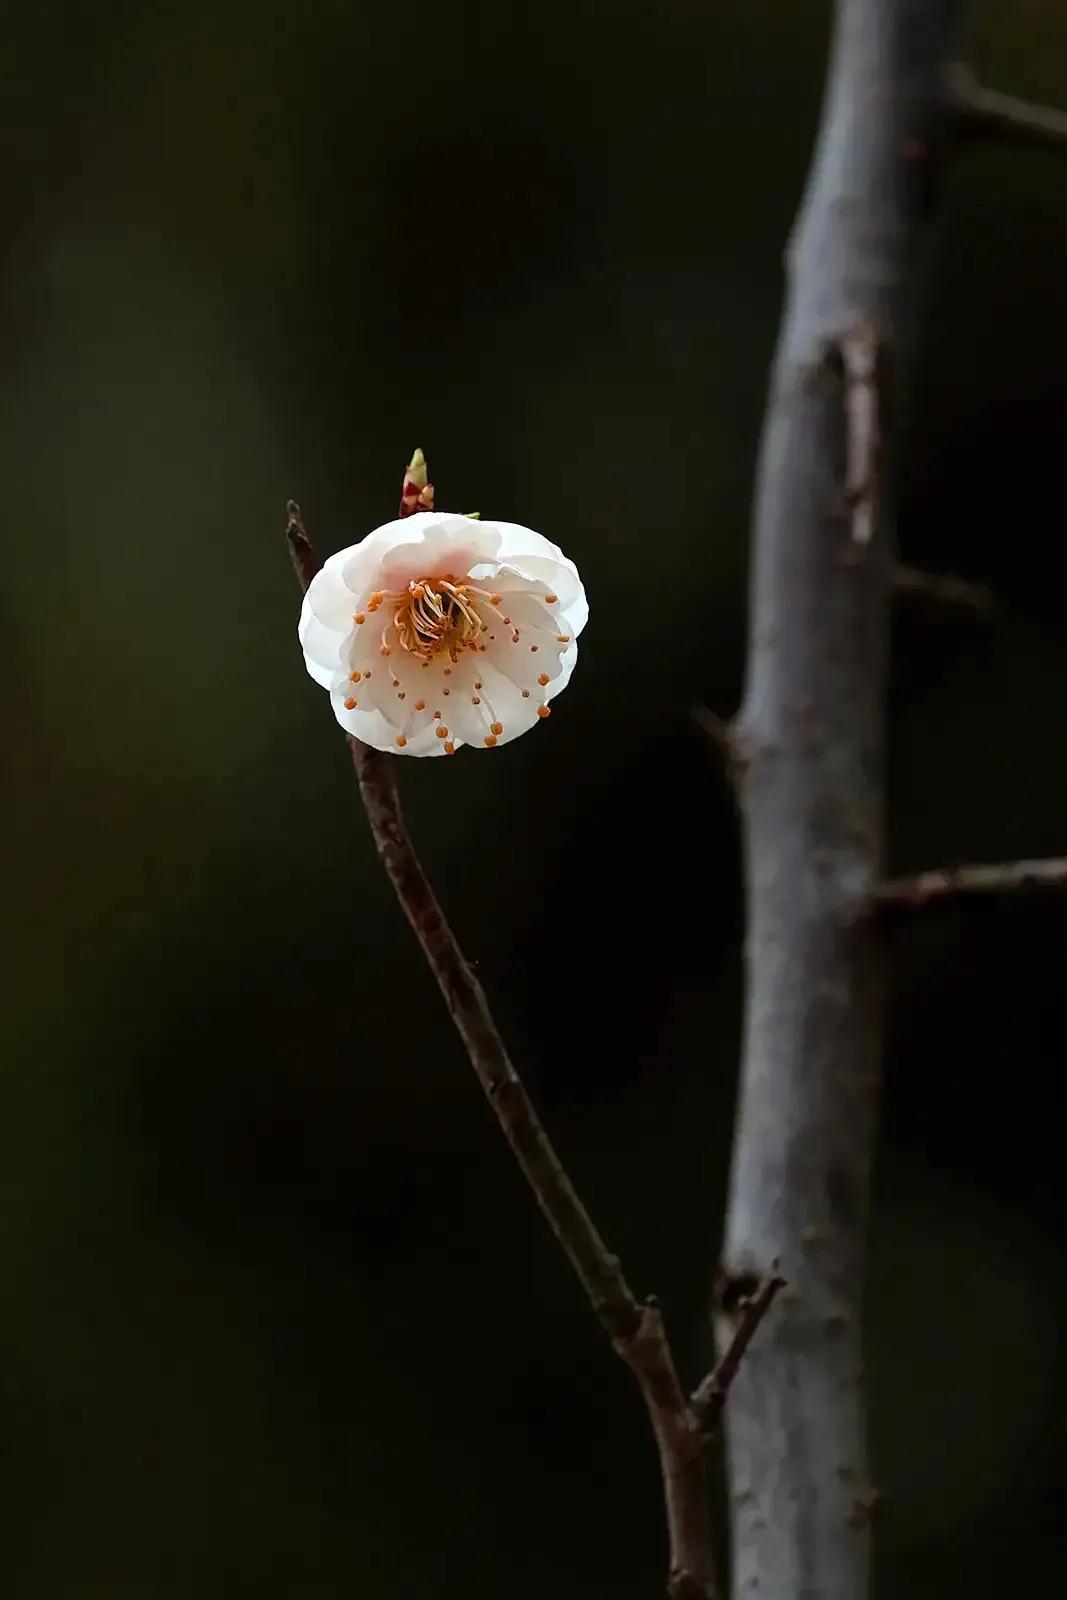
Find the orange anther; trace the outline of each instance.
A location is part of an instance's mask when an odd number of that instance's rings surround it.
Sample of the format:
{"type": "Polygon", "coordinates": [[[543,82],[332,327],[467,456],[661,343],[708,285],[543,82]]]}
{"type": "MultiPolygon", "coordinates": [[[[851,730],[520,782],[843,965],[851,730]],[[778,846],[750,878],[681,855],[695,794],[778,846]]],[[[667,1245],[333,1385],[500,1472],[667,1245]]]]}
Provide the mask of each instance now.
{"type": "Polygon", "coordinates": [[[345,710],[352,710],[358,708],[358,702],[356,698],[352,697],[348,697],[343,702],[345,710]]]}
{"type": "Polygon", "coordinates": [[[436,736],[441,739],[448,739],[448,728],[442,723],[437,726],[436,730],[436,736]]]}
{"type": "Polygon", "coordinates": [[[407,737],[401,734],[397,736],[395,742],[398,748],[402,748],[406,746],[407,742],[407,737]]]}
{"type": "Polygon", "coordinates": [[[502,722],[497,721],[490,725],[490,729],[492,734],[500,736],[504,730],[502,722]]]}
{"type": "Polygon", "coordinates": [[[417,711],[421,711],[425,709],[426,703],[424,699],[416,700],[414,709],[417,711]]]}
{"type": "Polygon", "coordinates": [[[554,594],[549,594],[544,597],[546,604],[555,604],[558,600],[558,596],[554,594]]]}
{"type": "Polygon", "coordinates": [[[550,681],[549,674],[543,673],[538,676],[537,682],[542,686],[546,686],[550,681]]]}
{"type": "Polygon", "coordinates": [[[501,604],[502,598],[501,594],[491,594],[489,598],[490,604],[497,606],[501,604]]]}
{"type": "Polygon", "coordinates": [[[444,747],[443,746],[445,755],[451,755],[455,753],[455,744],[450,740],[445,742],[444,747]]]}
{"type": "Polygon", "coordinates": [[[366,620],[366,615],[362,612],[356,612],[353,619],[356,624],[362,625],[366,620]]]}
{"type": "Polygon", "coordinates": [[[550,707],[546,704],[542,704],[537,709],[538,716],[543,718],[550,716],[550,707]]]}
{"type": "Polygon", "coordinates": [[[566,643],[570,643],[570,636],[561,634],[556,636],[557,642],[566,643]]]}
{"type": "Polygon", "coordinates": [[[496,737],[492,735],[487,735],[484,739],[485,746],[491,748],[495,746],[497,742],[496,737]]]}
{"type": "Polygon", "coordinates": [[[348,675],[351,682],[356,683],[360,682],[362,675],[358,670],[354,670],[348,675]]]}

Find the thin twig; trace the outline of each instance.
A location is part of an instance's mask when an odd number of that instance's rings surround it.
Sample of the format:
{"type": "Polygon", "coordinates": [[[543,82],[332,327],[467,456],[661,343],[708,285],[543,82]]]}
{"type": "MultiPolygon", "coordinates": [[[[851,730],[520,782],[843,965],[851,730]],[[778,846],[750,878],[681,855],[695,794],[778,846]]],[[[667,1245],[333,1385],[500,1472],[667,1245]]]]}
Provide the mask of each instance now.
{"type": "Polygon", "coordinates": [[[983,87],[966,64],[956,63],[950,72],[950,97],[962,132],[974,136],[993,138],[1016,143],[1067,146],[1067,111],[1036,103],[983,87]]]}
{"type": "MultiPolygon", "coordinates": [[[[485,1095],[555,1237],[571,1263],[612,1346],[634,1373],[646,1405],[659,1455],[670,1548],[669,1600],[714,1600],[717,1590],[708,1511],[706,1472],[697,1419],[683,1392],[661,1314],[654,1304],[640,1302],[629,1287],[618,1259],[606,1247],[561,1163],[506,1051],[483,991],[449,925],[407,833],[397,792],[397,759],[348,736],[348,744],[375,845],[401,905],[419,941],[485,1095]]],[[[286,538],[301,586],[307,588],[318,566],[297,504],[288,502],[286,538]]],[[[425,461],[415,460],[404,483],[418,467],[425,475],[425,461]]]]}
{"type": "Polygon", "coordinates": [[[712,1370],[704,1378],[693,1393],[691,1403],[705,1436],[712,1432],[720,1419],[730,1387],[757,1328],[769,1310],[778,1291],[785,1286],[785,1279],[773,1272],[754,1292],[739,1301],[733,1311],[738,1320],[733,1338],[712,1370]]]}
{"type": "Polygon", "coordinates": [[[998,864],[964,866],[929,871],[886,881],[875,892],[875,905],[882,910],[911,911],[972,896],[992,896],[1064,891],[1067,887],[1067,858],[1050,858],[998,864]]]}
{"type": "Polygon", "coordinates": [[[929,605],[938,609],[968,615],[977,621],[988,621],[995,613],[995,601],[992,591],[984,585],[950,575],[936,574],[898,563],[893,570],[892,583],[894,598],[929,605]]]}

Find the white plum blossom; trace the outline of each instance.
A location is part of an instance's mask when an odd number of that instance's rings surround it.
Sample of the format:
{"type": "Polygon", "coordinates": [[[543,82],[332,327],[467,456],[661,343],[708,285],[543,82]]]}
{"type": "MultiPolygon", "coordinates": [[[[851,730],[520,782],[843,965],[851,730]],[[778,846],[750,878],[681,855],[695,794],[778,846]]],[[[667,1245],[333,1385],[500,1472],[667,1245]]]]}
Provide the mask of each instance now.
{"type": "Polygon", "coordinates": [[[554,544],[522,525],[426,511],[384,524],[358,543],[331,556],[313,579],[304,598],[298,633],[309,674],[329,692],[336,719],[348,733],[377,749],[410,755],[453,754],[461,745],[488,749],[509,742],[549,715],[549,701],[567,685],[577,658],[577,638],[589,615],[584,589],[574,564],[554,544]]]}

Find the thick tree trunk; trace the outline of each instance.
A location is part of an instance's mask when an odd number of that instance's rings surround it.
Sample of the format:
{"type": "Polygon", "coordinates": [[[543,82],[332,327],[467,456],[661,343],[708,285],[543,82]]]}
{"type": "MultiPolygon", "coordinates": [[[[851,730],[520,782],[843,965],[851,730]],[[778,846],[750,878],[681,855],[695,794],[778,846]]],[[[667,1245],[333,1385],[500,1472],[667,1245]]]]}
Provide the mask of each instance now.
{"type": "Polygon", "coordinates": [[[862,1600],[868,1590],[871,1489],[866,1452],[860,1314],[882,1033],[883,957],[869,911],[883,865],[883,704],[892,541],[886,490],[887,387],[909,339],[917,272],[916,254],[944,109],[955,0],[838,0],[829,80],[815,159],[789,256],[789,292],[765,423],[756,499],[748,677],[736,737],[746,841],[748,902],[747,993],[742,1079],[727,1228],[721,1332],[729,1336],[735,1295],[777,1259],[789,1284],[755,1342],[733,1388],[727,1419],[734,1541],[734,1595],[745,1600],[862,1600]]]}

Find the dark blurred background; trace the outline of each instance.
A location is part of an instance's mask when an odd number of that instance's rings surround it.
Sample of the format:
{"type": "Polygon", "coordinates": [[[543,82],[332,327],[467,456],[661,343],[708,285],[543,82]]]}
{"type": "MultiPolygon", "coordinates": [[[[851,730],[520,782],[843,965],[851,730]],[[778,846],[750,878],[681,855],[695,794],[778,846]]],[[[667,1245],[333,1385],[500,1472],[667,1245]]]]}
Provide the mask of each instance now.
{"type": "MultiPolygon", "coordinates": [[[[737,1058],[741,921],[735,815],[714,759],[688,718],[694,699],[730,712],[742,681],[748,503],[787,235],[809,158],[827,45],[828,7],[809,3],[483,4],[46,4],[9,13],[0,112],[6,175],[0,230],[0,455],[5,515],[7,1046],[0,1084],[0,1583],[18,1600],[311,1600],[659,1594],[662,1544],[656,1472],[639,1405],[521,1187],[373,856],[342,741],[295,645],[298,599],[281,537],[285,496],[298,495],[323,554],[393,515],[405,459],[425,447],[442,506],[525,521],[560,542],[582,567],[593,607],[577,675],[548,727],[491,757],[403,764],[403,792],[422,849],[550,1126],[637,1287],[661,1293],[696,1376],[707,1356],[706,1297],[718,1240],[737,1058]]],[[[883,1595],[992,1596],[1055,1580],[1066,1554],[1060,1521],[1067,1427],[1055,1332],[1064,1301],[1061,1075],[1067,907],[1029,902],[934,916],[900,935],[870,1284],[870,1359],[883,1595]]],[[[892,840],[897,867],[1064,852],[1067,845],[1064,438],[1067,421],[1067,152],[963,147],[947,174],[903,469],[901,535],[906,558],[990,582],[1001,602],[993,625],[900,618],[892,712],[892,840]]],[[[985,1],[970,34],[983,79],[1037,99],[1065,101],[1067,14],[1048,0],[985,1]]]]}

